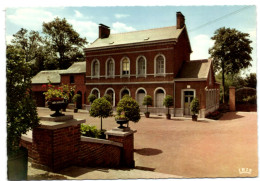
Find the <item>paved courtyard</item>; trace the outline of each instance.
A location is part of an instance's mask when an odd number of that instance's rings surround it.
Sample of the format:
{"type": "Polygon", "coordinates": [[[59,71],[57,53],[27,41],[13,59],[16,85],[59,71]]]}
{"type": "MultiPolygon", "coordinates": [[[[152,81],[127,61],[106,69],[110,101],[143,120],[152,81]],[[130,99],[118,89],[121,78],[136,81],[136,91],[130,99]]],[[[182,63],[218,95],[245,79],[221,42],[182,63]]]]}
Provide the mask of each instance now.
{"type": "MultiPolygon", "coordinates": [[[[141,178],[146,178],[143,173],[147,174],[151,173],[159,175],[163,178],[167,178],[171,175],[187,177],[254,177],[258,175],[257,139],[257,112],[228,112],[218,121],[206,121],[194,122],[190,120],[168,120],[161,116],[151,116],[151,118],[146,118],[142,116],[141,120],[137,123],[129,123],[130,127],[137,130],[135,137],[135,155],[136,169],[144,172],[139,174],[141,178]],[[239,173],[239,169],[251,169],[252,173],[239,173]]],[[[83,118],[87,120],[86,124],[96,125],[100,129],[100,119],[89,117],[89,114],[84,111],[77,113],[73,113],[72,110],[67,110],[66,114],[74,114],[74,118],[83,118]]],[[[117,126],[113,117],[103,119],[103,128],[108,130],[117,126]]],[[[39,115],[41,116],[51,113],[47,108],[39,108],[39,115]]],[[[81,179],[96,179],[87,177],[88,174],[81,173],[81,177],[77,177],[81,179]],[[83,174],[88,178],[82,178],[83,174]]],[[[61,173],[65,174],[70,172],[74,169],[70,170],[66,170],[61,173]]],[[[102,179],[102,175],[96,175],[97,179],[102,179]]],[[[106,179],[115,177],[112,176],[106,179]]]]}

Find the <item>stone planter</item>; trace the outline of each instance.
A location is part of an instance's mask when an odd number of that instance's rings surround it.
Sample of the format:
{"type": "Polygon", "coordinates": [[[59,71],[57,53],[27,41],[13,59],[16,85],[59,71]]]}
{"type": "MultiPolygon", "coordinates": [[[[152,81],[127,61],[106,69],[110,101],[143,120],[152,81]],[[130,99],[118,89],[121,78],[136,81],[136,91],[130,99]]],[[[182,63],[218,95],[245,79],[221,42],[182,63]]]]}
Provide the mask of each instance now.
{"type": "Polygon", "coordinates": [[[117,124],[121,125],[117,128],[124,128],[126,127],[122,125],[124,124],[127,124],[129,122],[125,119],[116,119],[117,124]]]}
{"type": "Polygon", "coordinates": [[[66,109],[66,108],[68,104],[67,102],[61,101],[48,101],[48,108],[52,110],[52,111],[56,111],[54,112],[56,113],[49,115],[53,117],[64,116],[64,114],[60,113],[61,108],[62,109],[66,109]]]}
{"type": "Polygon", "coordinates": [[[171,119],[171,114],[166,114],[166,118],[169,119],[171,119]]]}
{"type": "Polygon", "coordinates": [[[145,112],[145,117],[148,118],[149,118],[150,114],[150,112],[145,112]]]}
{"type": "Polygon", "coordinates": [[[192,115],[192,121],[197,121],[197,117],[199,116],[195,115],[192,115]]]}

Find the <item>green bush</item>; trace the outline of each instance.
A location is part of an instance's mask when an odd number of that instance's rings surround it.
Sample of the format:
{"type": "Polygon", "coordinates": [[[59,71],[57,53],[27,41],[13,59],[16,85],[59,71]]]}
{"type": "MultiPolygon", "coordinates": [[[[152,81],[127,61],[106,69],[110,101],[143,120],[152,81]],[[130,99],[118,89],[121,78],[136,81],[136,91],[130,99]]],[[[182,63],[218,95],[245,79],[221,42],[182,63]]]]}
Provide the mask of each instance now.
{"type": "Polygon", "coordinates": [[[107,101],[112,102],[112,97],[108,94],[106,94],[103,96],[107,101]]]}
{"type": "Polygon", "coordinates": [[[199,101],[197,97],[195,97],[192,101],[190,105],[191,113],[192,111],[193,115],[198,114],[200,109],[200,105],[199,101]]]}
{"type": "Polygon", "coordinates": [[[88,97],[88,101],[92,104],[94,101],[95,100],[98,98],[93,94],[90,94],[88,97]]]}
{"type": "Polygon", "coordinates": [[[166,106],[168,109],[168,115],[169,113],[169,109],[172,105],[173,107],[173,97],[169,95],[168,95],[164,98],[163,105],[166,106]]]}
{"type": "Polygon", "coordinates": [[[75,103],[75,104],[81,99],[81,95],[79,94],[75,94],[72,99],[73,103],[75,103]]]}
{"type": "Polygon", "coordinates": [[[146,112],[148,112],[148,106],[152,106],[152,101],[153,101],[151,96],[150,95],[146,95],[143,100],[143,105],[147,106],[146,107],[146,112]]]}
{"type": "Polygon", "coordinates": [[[96,138],[100,138],[101,136],[101,130],[98,130],[96,127],[96,126],[87,125],[81,124],[81,129],[80,127],[81,135],[83,136],[96,138]]]}
{"type": "Polygon", "coordinates": [[[111,114],[113,113],[111,103],[108,101],[103,97],[101,98],[99,98],[95,100],[94,101],[91,106],[89,113],[91,114],[89,115],[93,117],[97,117],[101,118],[101,131],[102,129],[102,118],[106,118],[113,115],[111,114]]]}
{"type": "Polygon", "coordinates": [[[236,103],[240,104],[244,104],[248,103],[252,104],[256,104],[256,89],[248,87],[244,87],[244,88],[237,89],[236,92],[236,103]]]}
{"type": "Polygon", "coordinates": [[[123,112],[126,119],[126,120],[134,122],[138,122],[139,121],[141,117],[140,116],[140,109],[138,103],[128,95],[125,95],[119,102],[117,105],[117,115],[120,116],[123,112]]]}

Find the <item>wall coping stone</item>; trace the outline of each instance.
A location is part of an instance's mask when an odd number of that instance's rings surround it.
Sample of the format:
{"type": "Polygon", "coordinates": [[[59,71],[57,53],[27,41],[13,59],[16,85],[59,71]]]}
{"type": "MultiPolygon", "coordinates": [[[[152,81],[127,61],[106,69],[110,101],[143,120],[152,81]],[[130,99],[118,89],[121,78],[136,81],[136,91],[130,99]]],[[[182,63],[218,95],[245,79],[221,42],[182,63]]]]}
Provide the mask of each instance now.
{"type": "Polygon", "coordinates": [[[114,136],[125,137],[129,135],[133,134],[137,132],[137,130],[131,130],[127,131],[113,130],[115,129],[107,131],[106,130],[105,134],[108,135],[114,136]]]}
{"type": "Polygon", "coordinates": [[[47,129],[51,130],[63,128],[71,126],[75,126],[82,123],[84,123],[87,121],[84,119],[72,119],[70,120],[66,120],[65,122],[61,122],[47,121],[40,120],[40,124],[39,128],[47,129]]]}
{"type": "Polygon", "coordinates": [[[109,140],[103,139],[93,138],[91,137],[81,136],[81,141],[84,142],[97,143],[102,144],[115,145],[113,146],[123,147],[123,144],[121,143],[116,142],[109,140]]]}
{"type": "Polygon", "coordinates": [[[47,121],[62,122],[67,121],[73,119],[73,115],[67,115],[56,117],[52,117],[49,115],[45,116],[40,117],[40,120],[47,121]]]}

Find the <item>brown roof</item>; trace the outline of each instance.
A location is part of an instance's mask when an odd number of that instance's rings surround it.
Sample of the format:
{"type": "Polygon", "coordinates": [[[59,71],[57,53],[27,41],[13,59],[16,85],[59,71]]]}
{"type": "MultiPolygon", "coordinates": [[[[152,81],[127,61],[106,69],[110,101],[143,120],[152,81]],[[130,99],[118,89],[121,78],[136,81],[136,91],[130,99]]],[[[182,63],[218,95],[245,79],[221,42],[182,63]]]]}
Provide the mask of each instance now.
{"type": "Polygon", "coordinates": [[[31,79],[33,85],[34,84],[42,84],[49,83],[49,79],[51,82],[52,83],[60,83],[61,79],[60,78],[60,73],[61,73],[65,70],[45,70],[40,72],[31,79]]]}
{"type": "Polygon", "coordinates": [[[203,59],[205,60],[193,60],[186,62],[183,64],[181,69],[175,79],[177,80],[194,79],[207,79],[209,73],[211,62],[211,60],[203,59]]]}
{"type": "Polygon", "coordinates": [[[145,30],[137,31],[122,33],[114,34],[110,34],[108,38],[99,38],[89,45],[86,49],[94,48],[109,47],[119,45],[129,44],[138,43],[143,43],[156,41],[163,40],[167,40],[171,39],[173,40],[177,40],[182,31],[185,27],[181,29],[177,29],[176,26],[172,26],[168,27],[158,28],[145,30]]]}
{"type": "Polygon", "coordinates": [[[86,61],[82,61],[84,62],[75,62],[67,69],[61,72],[60,74],[73,74],[82,73],[86,73],[86,61]]]}

